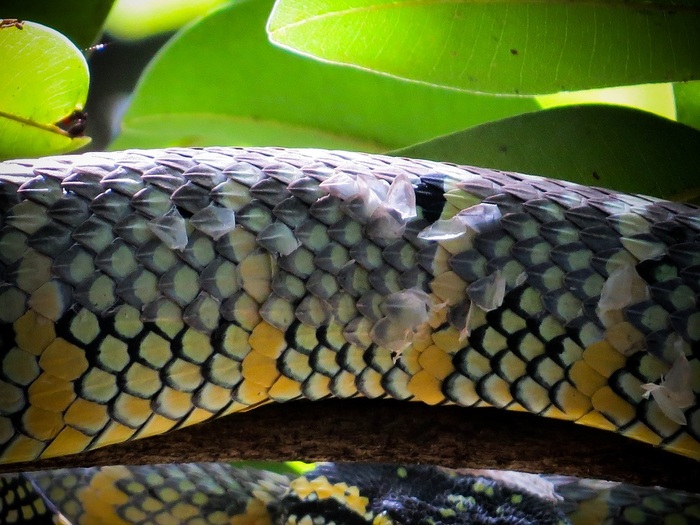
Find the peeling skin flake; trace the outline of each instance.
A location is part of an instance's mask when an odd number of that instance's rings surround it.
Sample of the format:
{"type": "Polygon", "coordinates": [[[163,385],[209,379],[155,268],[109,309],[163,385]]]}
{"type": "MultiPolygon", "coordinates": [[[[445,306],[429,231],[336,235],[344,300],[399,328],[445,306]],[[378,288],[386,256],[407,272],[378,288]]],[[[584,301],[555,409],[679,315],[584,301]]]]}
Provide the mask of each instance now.
{"type": "Polygon", "coordinates": [[[647,284],[639,275],[633,265],[629,264],[625,264],[613,271],[603,285],[598,305],[598,310],[599,314],[605,313],[614,310],[619,310],[627,306],[649,299],[649,293],[647,284]]]}
{"type": "Polygon", "coordinates": [[[185,220],[175,207],[174,207],[162,216],[152,219],[148,224],[149,229],[169,248],[175,250],[182,250],[187,246],[188,238],[185,220]]]}
{"type": "Polygon", "coordinates": [[[486,231],[490,226],[499,221],[502,215],[498,207],[495,205],[487,203],[481,203],[461,211],[452,218],[445,220],[438,220],[430,226],[419,233],[418,237],[425,240],[440,241],[455,239],[470,232],[480,233],[486,231]]]}
{"type": "Polygon", "coordinates": [[[374,342],[395,352],[400,353],[411,344],[411,336],[420,332],[428,323],[430,311],[435,307],[430,295],[420,290],[409,289],[391,294],[386,298],[382,306],[382,312],[386,315],[374,324],[370,336],[374,342]]]}
{"type": "Polygon", "coordinates": [[[467,287],[467,294],[471,301],[484,311],[491,311],[501,306],[505,298],[506,280],[501,271],[498,270],[492,274],[476,281],[467,287]]]}
{"type": "Polygon", "coordinates": [[[367,233],[369,237],[378,238],[389,238],[402,235],[405,230],[407,222],[417,215],[415,193],[410,181],[406,175],[400,174],[395,177],[391,184],[367,172],[362,172],[350,174],[343,172],[331,176],[320,184],[320,188],[325,189],[329,194],[342,200],[348,213],[357,220],[367,223],[367,233]]]}
{"type": "Polygon", "coordinates": [[[646,392],[642,395],[647,399],[651,396],[666,416],[671,420],[682,425],[686,425],[687,421],[682,409],[690,407],[694,404],[695,398],[691,385],[692,373],[691,367],[685,355],[680,353],[666,376],[661,378],[660,384],[650,383],[641,386],[646,392]]]}
{"type": "Polygon", "coordinates": [[[234,211],[228,208],[218,206],[212,203],[207,206],[196,213],[191,217],[190,221],[193,226],[216,240],[229,233],[235,229],[235,215],[234,211]]]}
{"type": "Polygon", "coordinates": [[[346,200],[351,198],[359,192],[359,188],[356,179],[344,173],[337,173],[320,183],[319,187],[328,191],[332,195],[342,200],[346,200]]]}

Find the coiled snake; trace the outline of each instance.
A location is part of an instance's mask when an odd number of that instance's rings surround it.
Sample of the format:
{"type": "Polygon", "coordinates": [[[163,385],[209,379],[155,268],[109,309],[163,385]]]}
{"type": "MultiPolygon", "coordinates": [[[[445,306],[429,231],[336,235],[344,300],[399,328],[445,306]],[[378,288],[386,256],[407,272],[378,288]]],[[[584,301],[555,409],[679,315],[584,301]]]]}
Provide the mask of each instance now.
{"type": "Polygon", "coordinates": [[[270,402],[360,396],[525,411],[612,431],[700,460],[700,211],[692,206],[511,173],[423,161],[355,153],[265,148],[180,149],[102,153],[2,163],[0,176],[0,461],[6,463],[63,455],[156,434],[270,402]]]}

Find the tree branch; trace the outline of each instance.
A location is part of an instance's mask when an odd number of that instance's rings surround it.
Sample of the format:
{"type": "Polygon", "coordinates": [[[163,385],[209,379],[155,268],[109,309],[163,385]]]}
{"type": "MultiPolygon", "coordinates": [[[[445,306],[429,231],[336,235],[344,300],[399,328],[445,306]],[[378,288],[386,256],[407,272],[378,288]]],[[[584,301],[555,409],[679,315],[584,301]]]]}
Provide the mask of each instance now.
{"type": "Polygon", "coordinates": [[[444,466],[517,470],[529,472],[553,473],[628,482],[640,485],[658,485],[700,493],[700,479],[697,462],[611,433],[527,414],[490,409],[468,409],[451,406],[431,407],[416,403],[357,399],[344,401],[302,402],[264,406],[248,413],[237,414],[156,437],[134,441],[81,454],[21,464],[0,466],[2,472],[113,464],[136,464],[205,461],[266,460],[394,462],[439,464],[444,466]]]}

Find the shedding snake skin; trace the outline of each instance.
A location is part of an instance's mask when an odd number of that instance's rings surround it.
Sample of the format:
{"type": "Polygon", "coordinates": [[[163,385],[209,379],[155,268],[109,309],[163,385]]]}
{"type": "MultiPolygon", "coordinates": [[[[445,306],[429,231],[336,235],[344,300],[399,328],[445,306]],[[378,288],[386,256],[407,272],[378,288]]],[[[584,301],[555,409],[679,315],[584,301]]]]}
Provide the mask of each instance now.
{"type": "Polygon", "coordinates": [[[8,463],[73,453],[156,434],[271,402],[359,396],[525,411],[616,432],[700,460],[700,211],[692,206],[511,173],[423,161],[355,153],[265,148],[209,148],[99,153],[0,163],[0,462],[8,463]]]}

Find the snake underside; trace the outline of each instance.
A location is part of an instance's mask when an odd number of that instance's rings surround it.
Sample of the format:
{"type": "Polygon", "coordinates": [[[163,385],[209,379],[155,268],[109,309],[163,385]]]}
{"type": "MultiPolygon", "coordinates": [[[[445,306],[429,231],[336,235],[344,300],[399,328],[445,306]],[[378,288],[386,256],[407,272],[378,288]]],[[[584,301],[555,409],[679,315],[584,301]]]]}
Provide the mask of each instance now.
{"type": "Polygon", "coordinates": [[[700,214],[695,207],[523,175],[423,161],[351,153],[310,150],[211,148],[121,152],[3,163],[0,172],[0,462],[14,462],[66,454],[160,433],[269,402],[361,396],[525,411],[613,431],[696,459],[700,458],[700,214]]]}

